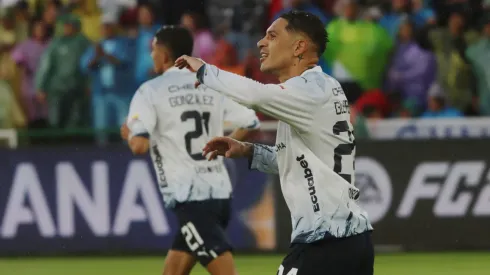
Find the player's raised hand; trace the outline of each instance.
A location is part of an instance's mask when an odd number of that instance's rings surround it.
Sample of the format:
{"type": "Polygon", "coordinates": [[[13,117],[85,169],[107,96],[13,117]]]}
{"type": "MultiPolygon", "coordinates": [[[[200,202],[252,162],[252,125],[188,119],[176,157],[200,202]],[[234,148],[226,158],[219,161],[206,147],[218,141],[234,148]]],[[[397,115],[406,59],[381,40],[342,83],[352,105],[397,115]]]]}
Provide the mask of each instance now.
{"type": "Polygon", "coordinates": [[[180,69],[187,68],[193,72],[195,72],[200,69],[199,68],[205,64],[202,60],[197,58],[185,55],[184,55],[180,57],[175,61],[175,66],[179,68],[180,69]]]}
{"type": "Polygon", "coordinates": [[[208,160],[213,160],[217,158],[217,156],[224,156],[228,158],[238,158],[242,157],[249,156],[251,149],[253,145],[236,140],[229,137],[216,137],[211,140],[207,143],[203,149],[203,156],[207,156],[209,154],[208,160]]]}

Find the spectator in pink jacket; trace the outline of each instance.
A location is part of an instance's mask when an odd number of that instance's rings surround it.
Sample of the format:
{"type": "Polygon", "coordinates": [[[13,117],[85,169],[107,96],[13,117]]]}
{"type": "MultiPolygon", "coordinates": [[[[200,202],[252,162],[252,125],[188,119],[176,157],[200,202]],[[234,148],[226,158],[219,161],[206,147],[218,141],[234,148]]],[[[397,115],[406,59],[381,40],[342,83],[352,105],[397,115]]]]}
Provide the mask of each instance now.
{"type": "Polygon", "coordinates": [[[207,62],[209,62],[213,58],[216,48],[216,43],[210,30],[206,28],[204,16],[198,13],[191,12],[183,14],[181,20],[181,24],[186,28],[193,34],[194,42],[194,46],[192,55],[200,58],[207,62]]]}
{"type": "Polygon", "coordinates": [[[30,128],[42,127],[46,124],[47,112],[47,105],[43,102],[39,101],[36,96],[36,90],[34,86],[34,78],[36,70],[37,70],[40,58],[47,46],[47,35],[45,22],[39,20],[34,22],[31,26],[30,34],[30,38],[18,45],[12,52],[12,57],[23,73],[21,91],[22,104],[25,109],[30,128]]]}

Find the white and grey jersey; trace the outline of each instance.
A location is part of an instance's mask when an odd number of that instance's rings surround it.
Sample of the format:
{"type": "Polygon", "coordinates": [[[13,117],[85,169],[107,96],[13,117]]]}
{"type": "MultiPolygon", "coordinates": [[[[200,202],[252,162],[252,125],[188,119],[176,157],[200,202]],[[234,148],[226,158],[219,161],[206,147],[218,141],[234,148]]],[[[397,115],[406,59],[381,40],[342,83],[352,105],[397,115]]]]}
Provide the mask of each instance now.
{"type": "Polygon", "coordinates": [[[372,229],[367,214],[356,202],[360,192],[354,185],[354,167],[355,143],[352,126],[350,122],[349,104],[339,83],[333,78],[323,73],[319,66],[305,71],[301,76],[292,78],[279,85],[267,85],[221,70],[214,66],[206,64],[198,72],[197,76],[201,83],[231,98],[240,104],[279,119],[275,147],[255,145],[251,168],[270,173],[275,173],[279,175],[283,194],[291,213],[293,231],[292,243],[308,243],[328,237],[340,238],[359,234],[372,229]]]}
{"type": "Polygon", "coordinates": [[[163,195],[166,206],[171,207],[177,202],[198,201],[213,199],[225,199],[230,197],[232,189],[228,174],[221,157],[216,160],[208,161],[202,155],[202,150],[204,146],[211,138],[223,135],[225,121],[238,128],[259,128],[259,121],[254,111],[238,104],[209,88],[203,87],[195,88],[195,74],[187,70],[180,70],[176,68],[171,68],[162,75],[143,84],[136,92],[131,103],[127,123],[132,135],[149,136],[151,146],[150,151],[157,177],[159,187],[163,195]]]}

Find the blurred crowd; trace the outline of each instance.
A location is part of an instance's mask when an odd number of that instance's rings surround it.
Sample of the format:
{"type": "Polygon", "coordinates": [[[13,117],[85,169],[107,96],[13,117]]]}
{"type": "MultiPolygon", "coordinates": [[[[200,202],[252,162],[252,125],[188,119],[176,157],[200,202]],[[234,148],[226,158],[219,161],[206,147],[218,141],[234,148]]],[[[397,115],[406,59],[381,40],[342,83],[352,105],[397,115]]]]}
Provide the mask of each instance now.
{"type": "Polygon", "coordinates": [[[284,12],[294,9],[312,12],[321,18],[329,34],[329,45],[319,64],[323,70],[340,81],[352,106],[352,116],[365,118],[490,116],[490,0],[484,0],[282,0],[64,0],[10,0],[1,2],[0,49],[0,128],[24,128],[33,129],[52,128],[63,129],[81,127],[104,129],[118,127],[124,121],[132,95],[143,82],[155,77],[150,56],[153,33],[164,24],[181,24],[190,30],[195,40],[194,55],[223,69],[267,83],[275,83],[274,77],[260,72],[255,45],[269,24],[284,12]]]}

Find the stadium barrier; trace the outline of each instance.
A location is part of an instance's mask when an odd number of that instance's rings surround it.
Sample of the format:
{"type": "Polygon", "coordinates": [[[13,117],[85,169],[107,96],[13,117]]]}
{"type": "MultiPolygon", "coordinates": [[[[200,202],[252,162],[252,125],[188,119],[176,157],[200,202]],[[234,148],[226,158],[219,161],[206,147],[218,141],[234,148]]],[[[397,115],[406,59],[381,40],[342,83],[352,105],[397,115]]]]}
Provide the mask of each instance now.
{"type": "Polygon", "coordinates": [[[421,119],[395,119],[373,120],[367,122],[367,126],[370,138],[378,140],[407,139],[426,139],[430,138],[443,139],[468,138],[490,138],[490,118],[483,117],[479,118],[443,118],[421,119]]]}
{"type": "MultiPolygon", "coordinates": [[[[490,249],[490,153],[490,143],[485,140],[453,140],[403,141],[372,141],[358,142],[356,162],[356,185],[360,190],[360,203],[367,211],[375,229],[373,233],[374,242],[380,249],[419,251],[442,250],[490,249]]],[[[288,210],[282,198],[278,196],[276,206],[277,214],[278,242],[279,249],[287,249],[290,240],[291,226],[288,210]]]]}
{"type": "MultiPolygon", "coordinates": [[[[410,139],[427,139],[431,138],[444,139],[472,138],[476,139],[485,138],[490,138],[490,118],[485,118],[453,118],[447,119],[443,118],[429,119],[397,119],[375,120],[366,121],[366,125],[369,132],[369,138],[375,140],[410,139]]],[[[10,129],[0,130],[0,143],[5,140],[6,144],[9,148],[14,148],[34,142],[36,144],[59,144],[60,142],[64,144],[83,143],[87,144],[94,143],[94,137],[96,133],[103,133],[109,137],[113,142],[120,143],[119,128],[110,128],[99,131],[88,128],[71,128],[73,129],[57,130],[49,129],[21,130],[10,129]]],[[[261,127],[261,131],[271,133],[277,129],[277,121],[263,121],[261,127]]],[[[230,131],[234,129],[231,125],[225,124],[225,130],[230,131]]]]}
{"type": "MultiPolygon", "coordinates": [[[[155,182],[153,170],[148,158],[134,157],[124,148],[120,146],[102,149],[95,147],[62,147],[12,150],[0,150],[0,256],[98,253],[115,254],[165,253],[171,244],[172,236],[179,230],[172,213],[164,209],[155,182]]],[[[375,228],[373,235],[377,247],[420,251],[433,250],[490,249],[490,145],[486,140],[453,139],[455,140],[401,141],[358,141],[356,164],[356,184],[361,191],[360,202],[368,212],[375,228]]],[[[233,218],[228,233],[231,241],[238,251],[284,251],[288,249],[291,231],[290,214],[284,202],[277,177],[248,170],[246,160],[227,160],[226,164],[234,186],[233,218]]]]}
{"type": "MultiPolygon", "coordinates": [[[[98,253],[103,254],[115,254],[164,253],[171,245],[172,237],[179,229],[172,213],[164,209],[156,183],[152,165],[149,158],[134,157],[125,147],[111,147],[103,149],[92,147],[56,147],[50,148],[8,150],[0,151],[0,233],[0,255],[6,256],[25,255],[45,255],[98,253]]],[[[240,251],[270,251],[276,247],[274,201],[273,189],[267,175],[254,171],[249,171],[246,160],[227,160],[226,164],[234,186],[233,218],[229,226],[228,235],[234,246],[240,251]]]]}

